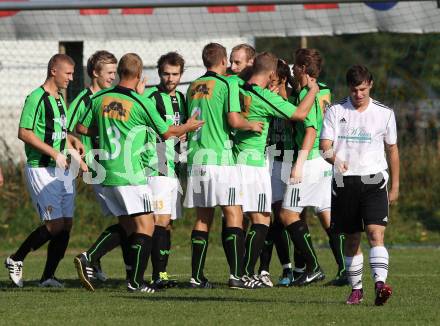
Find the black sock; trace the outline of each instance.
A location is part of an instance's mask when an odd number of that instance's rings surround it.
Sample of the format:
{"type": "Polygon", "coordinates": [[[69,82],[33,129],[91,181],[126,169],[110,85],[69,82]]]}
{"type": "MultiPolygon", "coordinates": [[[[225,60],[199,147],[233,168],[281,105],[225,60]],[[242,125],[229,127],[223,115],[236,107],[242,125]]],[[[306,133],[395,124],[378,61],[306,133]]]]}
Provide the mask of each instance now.
{"type": "Polygon", "coordinates": [[[306,267],[306,263],[304,257],[300,251],[296,246],[294,249],[294,267],[298,269],[303,269],[306,267]]]}
{"type": "Polygon", "coordinates": [[[158,280],[160,272],[165,272],[166,268],[166,260],[169,254],[168,247],[167,231],[165,227],[156,225],[153,235],[152,254],[151,252],[152,258],[152,265],[153,269],[152,276],[153,280],[158,280]]]}
{"type": "Polygon", "coordinates": [[[317,259],[312,243],[309,231],[307,225],[304,221],[300,220],[293,223],[286,227],[292,240],[294,243],[295,247],[299,249],[303,256],[305,260],[306,264],[306,271],[309,272],[316,271],[319,267],[317,259]]]}
{"type": "Polygon", "coordinates": [[[291,240],[289,235],[282,224],[279,220],[275,220],[273,226],[273,237],[275,246],[281,265],[285,265],[291,263],[291,240]]]}
{"type": "Polygon", "coordinates": [[[121,241],[120,231],[121,227],[120,224],[115,224],[110,226],[102,233],[91,247],[87,251],[87,257],[91,264],[94,265],[98,262],[100,258],[113,249],[119,245],[121,241]]]}
{"type": "Polygon", "coordinates": [[[147,267],[149,257],[151,252],[152,244],[152,237],[145,234],[138,233],[134,233],[129,237],[130,247],[130,251],[129,256],[131,269],[130,282],[131,286],[136,287],[140,287],[144,282],[144,274],[147,267]]]}
{"type": "Polygon", "coordinates": [[[221,237],[222,245],[225,255],[226,258],[228,258],[228,254],[227,252],[225,238],[226,240],[226,230],[227,226],[226,225],[226,221],[225,217],[222,217],[222,226],[221,237]]]}
{"type": "Polygon", "coordinates": [[[264,242],[264,245],[261,251],[260,258],[260,260],[259,275],[263,270],[269,272],[274,242],[274,230],[273,223],[271,223],[268,230],[266,238],[264,242]]]}
{"type": "Polygon", "coordinates": [[[44,224],[34,230],[25,240],[16,252],[15,254],[11,255],[11,259],[18,261],[23,261],[27,255],[31,251],[35,251],[51,239],[51,235],[44,224]]]}
{"type": "Polygon", "coordinates": [[[124,228],[121,226],[120,231],[120,236],[121,238],[120,245],[125,266],[126,276],[126,280],[130,279],[131,266],[130,259],[130,243],[126,232],[124,228]]]}
{"type": "Polygon", "coordinates": [[[326,231],[326,232],[329,238],[329,245],[331,249],[336,262],[338,266],[338,275],[340,275],[345,269],[344,252],[345,238],[344,234],[341,233],[339,234],[335,232],[330,228],[329,227],[326,231]]]}
{"type": "Polygon", "coordinates": [[[168,263],[169,257],[171,253],[171,230],[166,230],[166,245],[165,249],[168,251],[168,255],[165,256],[165,272],[168,265],[168,263]]]}
{"type": "Polygon", "coordinates": [[[261,224],[252,224],[252,225],[246,239],[245,269],[245,273],[249,276],[253,276],[254,274],[255,266],[262,249],[264,245],[264,241],[266,238],[268,230],[268,226],[261,224]]]}
{"type": "Polygon", "coordinates": [[[54,275],[59,263],[63,258],[68,245],[70,236],[70,231],[64,230],[57,234],[58,235],[53,236],[48,245],[47,252],[47,256],[45,268],[42,276],[41,281],[54,277],[54,275]]]}
{"type": "Polygon", "coordinates": [[[208,239],[209,233],[204,231],[193,230],[191,234],[192,261],[192,276],[197,282],[201,282],[205,279],[203,271],[207,252],[208,244],[208,239]]]}
{"type": "Polygon", "coordinates": [[[243,229],[236,227],[225,227],[225,249],[226,255],[230,269],[230,274],[237,278],[241,278],[243,276],[243,272],[244,248],[244,242],[243,229]]]}

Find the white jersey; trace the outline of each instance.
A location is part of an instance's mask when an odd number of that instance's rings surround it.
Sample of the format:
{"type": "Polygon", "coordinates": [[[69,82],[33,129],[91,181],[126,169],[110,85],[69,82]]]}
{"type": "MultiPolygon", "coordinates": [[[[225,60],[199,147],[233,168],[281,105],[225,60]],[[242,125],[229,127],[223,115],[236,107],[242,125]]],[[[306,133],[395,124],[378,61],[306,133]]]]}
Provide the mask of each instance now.
{"type": "Polygon", "coordinates": [[[396,122],[394,113],[391,109],[377,101],[370,98],[370,102],[366,110],[362,112],[357,111],[353,106],[349,97],[327,109],[325,115],[320,139],[325,139],[333,141],[333,146],[337,159],[347,162],[348,170],[342,175],[369,175],[378,173],[387,169],[387,163],[384,150],[384,142],[391,145],[397,143],[397,137],[396,122]]]}

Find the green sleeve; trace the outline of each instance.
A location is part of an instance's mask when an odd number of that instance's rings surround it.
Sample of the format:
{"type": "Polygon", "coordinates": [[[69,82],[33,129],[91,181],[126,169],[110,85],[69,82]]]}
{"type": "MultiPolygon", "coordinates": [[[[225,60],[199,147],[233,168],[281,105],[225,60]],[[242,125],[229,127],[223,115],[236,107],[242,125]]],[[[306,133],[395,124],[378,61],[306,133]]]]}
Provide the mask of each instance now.
{"type": "Polygon", "coordinates": [[[77,100],[71,103],[68,110],[68,122],[69,120],[68,128],[68,132],[73,132],[77,124],[81,117],[85,114],[87,108],[83,100],[77,100]]]}
{"type": "Polygon", "coordinates": [[[317,100],[316,99],[309,113],[303,122],[305,128],[312,127],[318,130],[317,111],[317,110],[321,110],[318,103],[317,104],[317,100]]]}
{"type": "Polygon", "coordinates": [[[290,119],[292,115],[297,111],[297,107],[277,94],[267,89],[263,89],[263,96],[266,101],[268,110],[268,114],[275,117],[283,119],[290,119]]]}
{"type": "Polygon", "coordinates": [[[37,96],[33,94],[30,94],[26,99],[21,115],[20,120],[19,127],[22,128],[30,129],[34,129],[35,125],[35,121],[39,118],[35,115],[39,114],[38,106],[42,106],[41,96],[37,96]]]}
{"type": "Polygon", "coordinates": [[[83,125],[87,128],[88,128],[92,125],[93,119],[93,105],[94,101],[90,101],[88,106],[84,108],[83,113],[79,115],[80,117],[78,121],[78,123],[82,124],[83,125]]]}
{"type": "Polygon", "coordinates": [[[240,102],[239,97],[239,86],[237,80],[233,79],[228,79],[226,80],[229,86],[228,99],[225,104],[225,111],[226,113],[233,112],[241,112],[240,102]]]}
{"type": "Polygon", "coordinates": [[[150,99],[146,98],[145,98],[141,100],[143,104],[146,109],[143,112],[146,125],[152,127],[155,132],[160,135],[161,135],[165,134],[168,130],[169,128],[165,122],[160,116],[159,112],[157,111],[156,107],[150,99]]]}

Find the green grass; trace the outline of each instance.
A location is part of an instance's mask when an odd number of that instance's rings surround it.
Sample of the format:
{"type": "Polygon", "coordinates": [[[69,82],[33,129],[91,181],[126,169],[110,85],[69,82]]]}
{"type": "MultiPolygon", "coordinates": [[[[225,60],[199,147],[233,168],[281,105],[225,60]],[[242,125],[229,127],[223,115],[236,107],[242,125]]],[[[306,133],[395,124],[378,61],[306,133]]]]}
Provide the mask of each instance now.
{"type": "MultiPolygon", "coordinates": [[[[227,265],[220,246],[214,244],[209,248],[206,266],[206,274],[217,287],[211,290],[171,289],[155,294],[132,294],[125,291],[123,266],[119,249],[103,258],[103,267],[112,280],[98,287],[97,292],[91,293],[81,288],[73,263],[73,256],[81,250],[69,250],[65,259],[61,262],[57,276],[65,280],[66,288],[54,290],[37,288],[37,283],[44,264],[45,249],[29,254],[24,266],[25,286],[22,290],[11,288],[5,269],[0,276],[0,325],[24,325],[33,324],[56,325],[64,324],[107,325],[113,324],[138,325],[215,325],[223,324],[270,325],[340,325],[345,324],[356,325],[381,324],[398,325],[438,325],[438,317],[440,278],[438,263],[440,259],[440,248],[408,249],[391,249],[389,283],[394,287],[394,295],[384,307],[373,306],[374,295],[368,264],[364,265],[364,277],[365,299],[361,306],[348,306],[344,304],[349,291],[349,287],[337,288],[324,286],[325,281],[305,288],[278,288],[249,291],[230,290],[226,287],[227,265]]],[[[169,269],[183,284],[189,279],[190,271],[189,247],[179,247],[171,255],[169,269]]],[[[329,279],[335,274],[335,266],[329,249],[317,249],[320,261],[329,279]]],[[[272,280],[281,272],[276,256],[272,260],[272,280]]],[[[9,253],[2,249],[0,255],[4,257],[9,253]]]]}

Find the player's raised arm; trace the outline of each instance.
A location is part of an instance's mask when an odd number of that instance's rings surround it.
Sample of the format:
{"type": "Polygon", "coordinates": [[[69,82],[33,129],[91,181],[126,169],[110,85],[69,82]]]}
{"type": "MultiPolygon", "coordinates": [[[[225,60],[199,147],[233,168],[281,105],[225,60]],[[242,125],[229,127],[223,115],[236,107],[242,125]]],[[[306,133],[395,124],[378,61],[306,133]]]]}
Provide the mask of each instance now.
{"type": "Polygon", "coordinates": [[[307,116],[310,111],[311,107],[312,107],[316,97],[316,95],[319,91],[319,88],[316,79],[312,78],[309,76],[307,76],[307,86],[309,90],[307,94],[304,98],[299,104],[296,110],[290,119],[293,120],[299,121],[303,121],[307,116]]]}

